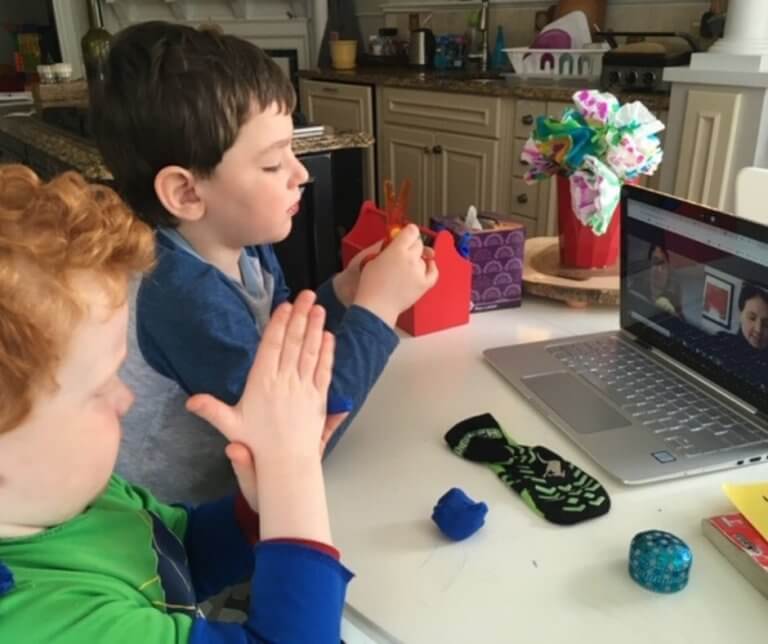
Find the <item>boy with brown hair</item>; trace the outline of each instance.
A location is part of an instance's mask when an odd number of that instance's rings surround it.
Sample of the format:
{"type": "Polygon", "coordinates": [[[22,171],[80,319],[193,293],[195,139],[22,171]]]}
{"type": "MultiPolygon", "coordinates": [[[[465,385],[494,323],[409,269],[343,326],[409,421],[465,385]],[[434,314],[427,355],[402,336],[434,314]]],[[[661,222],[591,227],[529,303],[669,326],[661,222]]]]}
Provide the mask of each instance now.
{"type": "Polygon", "coordinates": [[[0,166],[0,641],[33,644],[83,643],[180,644],[283,642],[338,643],[345,589],[351,575],[340,563],[331,542],[320,455],[323,437],[341,418],[324,416],[333,359],[333,337],[323,330],[325,314],[309,291],[278,307],[267,326],[239,404],[232,408],[208,395],[194,396],[187,406],[221,430],[242,494],[193,508],[163,505],[147,492],[111,475],[120,439],[120,418],[131,406],[132,396],[117,374],[126,352],[127,284],[133,274],[151,267],[155,242],[149,228],[133,216],[111,189],[87,184],[80,176],[70,172],[44,184],[24,166],[0,166]],[[252,602],[245,624],[209,622],[201,616],[196,604],[225,587],[250,578],[252,602]]]}
{"type": "MultiPolygon", "coordinates": [[[[117,472],[156,491],[160,499],[208,500],[232,489],[234,482],[220,435],[185,410],[187,396],[206,391],[233,405],[240,397],[248,370],[270,314],[290,295],[271,244],[288,236],[308,174],[291,149],[295,96],[291,84],[273,60],[254,45],[236,37],[175,24],[155,22],[131,26],[117,35],[110,51],[106,83],[92,109],[100,149],[120,192],[140,217],[156,229],[158,266],[142,281],[135,296],[124,377],[137,392],[139,402],[125,420],[125,436],[117,472]]],[[[334,398],[347,398],[352,412],[359,409],[399,341],[393,330],[398,314],[414,303],[438,278],[434,262],[422,259],[424,249],[416,226],[409,226],[361,272],[359,260],[318,288],[317,297],[328,313],[327,327],[336,335],[336,363],[331,390],[334,398]]]]}

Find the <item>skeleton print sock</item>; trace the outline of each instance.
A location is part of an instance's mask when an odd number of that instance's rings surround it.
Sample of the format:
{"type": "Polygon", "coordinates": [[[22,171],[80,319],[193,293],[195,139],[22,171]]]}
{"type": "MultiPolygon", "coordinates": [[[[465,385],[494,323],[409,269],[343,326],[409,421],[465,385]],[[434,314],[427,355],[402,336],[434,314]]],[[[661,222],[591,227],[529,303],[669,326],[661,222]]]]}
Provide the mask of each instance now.
{"type": "Polygon", "coordinates": [[[562,525],[569,525],[600,516],[608,512],[610,505],[609,496],[600,483],[574,465],[543,446],[528,447],[516,444],[507,437],[491,414],[487,413],[462,420],[445,434],[445,440],[453,451],[462,458],[487,465],[506,485],[519,494],[529,507],[550,522],[562,525]]]}

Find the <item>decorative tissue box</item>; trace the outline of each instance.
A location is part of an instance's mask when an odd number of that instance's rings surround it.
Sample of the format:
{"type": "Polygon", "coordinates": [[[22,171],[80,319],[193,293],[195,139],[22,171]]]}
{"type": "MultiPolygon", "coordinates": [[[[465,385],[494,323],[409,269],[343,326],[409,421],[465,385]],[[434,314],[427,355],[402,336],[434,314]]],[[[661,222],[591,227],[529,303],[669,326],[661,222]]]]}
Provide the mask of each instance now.
{"type": "Polygon", "coordinates": [[[458,218],[446,217],[431,218],[431,227],[435,230],[447,229],[454,235],[457,245],[467,247],[472,269],[471,296],[472,312],[478,312],[520,306],[522,294],[523,257],[525,240],[525,227],[521,224],[509,221],[494,213],[481,212],[478,217],[486,223],[490,221],[494,227],[481,230],[469,230],[458,218]]]}

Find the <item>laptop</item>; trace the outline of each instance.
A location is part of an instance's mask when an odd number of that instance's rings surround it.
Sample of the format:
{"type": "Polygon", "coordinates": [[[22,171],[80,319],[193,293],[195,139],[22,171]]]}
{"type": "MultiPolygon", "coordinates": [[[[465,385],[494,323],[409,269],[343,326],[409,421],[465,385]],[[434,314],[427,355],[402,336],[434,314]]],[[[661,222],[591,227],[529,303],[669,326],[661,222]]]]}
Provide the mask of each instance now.
{"type": "Polygon", "coordinates": [[[485,359],[538,409],[608,472],[626,484],[642,484],[768,461],[768,227],[668,195],[635,186],[624,186],[621,199],[620,330],[484,350],[485,359]]]}

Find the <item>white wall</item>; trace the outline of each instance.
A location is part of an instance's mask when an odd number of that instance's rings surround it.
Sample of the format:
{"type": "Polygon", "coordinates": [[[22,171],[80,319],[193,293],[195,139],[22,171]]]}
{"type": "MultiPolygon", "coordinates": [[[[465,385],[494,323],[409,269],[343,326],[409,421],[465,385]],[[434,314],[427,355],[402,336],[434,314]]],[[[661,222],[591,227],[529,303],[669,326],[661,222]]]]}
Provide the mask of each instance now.
{"type": "MultiPolygon", "coordinates": [[[[433,13],[431,28],[437,33],[461,33],[465,29],[467,13],[480,6],[477,0],[459,2],[448,0],[356,0],[361,27],[365,39],[383,25],[397,26],[402,36],[407,32],[407,13],[414,11],[424,14],[433,13]]],[[[699,18],[709,7],[710,3],[706,0],[673,1],[655,0],[608,0],[606,23],[607,27],[616,31],[697,31],[699,18]]],[[[534,37],[534,16],[537,11],[546,10],[555,1],[503,0],[491,0],[490,29],[493,34],[498,24],[503,26],[508,46],[527,46],[534,37]]]]}
{"type": "MultiPolygon", "coordinates": [[[[311,29],[312,0],[102,0],[105,28],[113,34],[129,25],[149,20],[164,20],[188,24],[195,26],[205,22],[214,22],[220,25],[225,32],[235,34],[265,48],[286,49],[297,49],[299,68],[314,66],[316,58],[315,38],[311,29]]],[[[82,75],[82,61],[80,51],[80,40],[88,28],[87,0],[54,0],[54,5],[63,58],[75,65],[75,76],[82,75]]]]}
{"type": "Polygon", "coordinates": [[[196,26],[205,22],[212,22],[220,25],[224,32],[239,36],[265,48],[297,49],[300,69],[308,66],[314,62],[313,48],[314,44],[309,30],[308,3],[303,0],[106,0],[104,14],[105,26],[112,34],[129,25],[149,20],[167,20],[196,26]]]}

